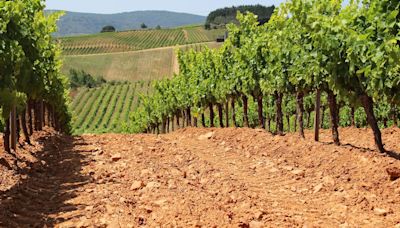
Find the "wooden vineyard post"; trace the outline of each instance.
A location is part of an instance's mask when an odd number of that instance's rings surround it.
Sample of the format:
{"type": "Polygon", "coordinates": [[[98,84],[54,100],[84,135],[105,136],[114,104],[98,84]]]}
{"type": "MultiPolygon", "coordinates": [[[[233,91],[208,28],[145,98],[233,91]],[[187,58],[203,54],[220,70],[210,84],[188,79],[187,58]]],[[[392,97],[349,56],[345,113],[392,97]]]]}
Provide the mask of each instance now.
{"type": "Polygon", "coordinates": [[[39,105],[39,114],[40,124],[39,126],[40,130],[43,130],[44,124],[44,107],[43,100],[40,100],[39,105]]]}
{"type": "Polygon", "coordinates": [[[15,152],[17,148],[17,124],[16,111],[16,107],[14,104],[13,107],[12,106],[10,116],[10,120],[11,144],[11,150],[12,148],[15,152]]]}
{"type": "Polygon", "coordinates": [[[314,127],[315,141],[319,141],[319,137],[320,121],[321,99],[321,90],[319,89],[317,89],[316,94],[315,112],[315,116],[314,121],[315,119],[314,127]]]}

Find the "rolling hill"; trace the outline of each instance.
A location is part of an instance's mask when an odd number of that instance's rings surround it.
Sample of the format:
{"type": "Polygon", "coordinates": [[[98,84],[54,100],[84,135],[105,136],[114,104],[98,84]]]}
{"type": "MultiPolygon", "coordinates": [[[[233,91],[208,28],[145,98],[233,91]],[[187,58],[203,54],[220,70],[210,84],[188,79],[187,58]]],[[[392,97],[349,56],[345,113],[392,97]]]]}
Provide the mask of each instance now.
{"type": "Polygon", "coordinates": [[[118,32],[101,33],[90,35],[66,37],[60,38],[60,40],[64,55],[83,55],[119,52],[134,51],[155,48],[206,42],[215,41],[217,37],[223,35],[226,31],[223,29],[206,30],[201,26],[192,26],[188,27],[182,27],[170,29],[159,29],[137,30],[118,32]]]}
{"type": "MultiPolygon", "coordinates": [[[[109,81],[127,81],[134,82],[142,80],[155,80],[163,78],[167,76],[172,76],[174,72],[177,72],[178,65],[177,65],[175,52],[176,48],[175,46],[169,47],[138,51],[117,53],[107,53],[91,55],[67,55],[63,57],[64,61],[62,70],[65,74],[69,73],[70,69],[82,70],[95,76],[102,76],[109,81]]],[[[199,51],[203,46],[207,46],[210,48],[216,48],[220,46],[220,43],[210,42],[211,43],[196,44],[180,46],[183,49],[193,48],[199,51]]]]}
{"type": "MultiPolygon", "coordinates": [[[[103,27],[107,25],[113,25],[118,31],[138,29],[143,22],[150,28],[153,28],[159,25],[163,28],[168,28],[194,24],[202,24],[205,22],[206,18],[202,16],[184,13],[180,13],[165,11],[138,11],[114,14],[101,14],[85,13],[71,12],[67,11],[63,17],[59,20],[58,25],[59,31],[53,35],[58,36],[67,36],[89,34],[94,34],[100,32],[103,27]]],[[[48,10],[47,13],[55,12],[55,10],[48,10]]]]}

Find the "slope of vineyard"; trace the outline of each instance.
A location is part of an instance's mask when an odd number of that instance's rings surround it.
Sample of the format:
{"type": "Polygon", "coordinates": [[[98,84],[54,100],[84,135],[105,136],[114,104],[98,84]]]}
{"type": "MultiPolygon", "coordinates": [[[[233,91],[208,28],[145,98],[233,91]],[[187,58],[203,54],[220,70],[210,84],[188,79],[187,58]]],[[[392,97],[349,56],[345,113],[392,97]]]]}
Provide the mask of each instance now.
{"type": "MultiPolygon", "coordinates": [[[[140,80],[152,80],[164,78],[166,76],[171,76],[177,68],[176,63],[175,46],[155,49],[121,53],[114,53],[90,55],[75,55],[64,56],[63,73],[68,74],[70,69],[84,70],[84,71],[93,75],[103,76],[106,80],[130,81],[134,82],[140,80]]],[[[209,42],[211,43],[185,45],[180,48],[187,50],[190,47],[200,51],[202,46],[206,45],[211,48],[215,48],[220,46],[220,44],[215,42],[209,42]]]]}
{"type": "Polygon", "coordinates": [[[130,113],[137,108],[137,101],[140,94],[147,94],[150,81],[141,81],[134,83],[119,83],[111,84],[109,83],[100,87],[91,89],[85,88],[81,88],[74,97],[72,107],[74,117],[73,120],[73,134],[92,133],[120,132],[123,125],[128,121],[130,113]]]}
{"type": "MultiPolygon", "coordinates": [[[[113,134],[70,137],[41,132],[34,134],[35,147],[27,145],[21,152],[33,164],[24,175],[14,175],[0,166],[0,190],[2,194],[0,201],[0,227],[28,227],[33,224],[37,227],[143,227],[325,227],[398,227],[400,220],[400,179],[391,181],[386,168],[400,167],[400,160],[379,154],[375,149],[370,129],[342,128],[343,146],[336,146],[330,143],[330,133],[328,129],[321,132],[321,143],[312,141],[313,133],[306,130],[306,139],[301,139],[296,133],[278,137],[259,130],[247,129],[201,129],[189,128],[165,135],[125,135],[113,134]]],[[[387,148],[398,154],[400,150],[398,142],[400,131],[397,127],[382,131],[387,148]]]]}
{"type": "Polygon", "coordinates": [[[140,30],[109,33],[103,33],[94,35],[60,38],[60,40],[64,55],[85,55],[101,53],[123,52],[140,50],[171,46],[205,42],[211,41],[215,41],[217,37],[223,35],[225,30],[221,29],[211,30],[206,30],[201,27],[182,27],[184,28],[152,30],[140,30]]]}

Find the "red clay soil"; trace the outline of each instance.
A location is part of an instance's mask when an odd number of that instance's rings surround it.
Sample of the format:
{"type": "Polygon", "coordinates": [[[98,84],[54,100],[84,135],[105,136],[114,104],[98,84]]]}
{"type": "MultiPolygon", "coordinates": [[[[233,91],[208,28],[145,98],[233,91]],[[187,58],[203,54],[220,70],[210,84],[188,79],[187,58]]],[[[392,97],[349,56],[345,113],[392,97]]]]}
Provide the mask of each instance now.
{"type": "Polygon", "coordinates": [[[400,161],[394,157],[400,152],[400,130],[394,127],[383,131],[384,142],[392,157],[375,152],[371,131],[366,129],[339,129],[343,146],[331,145],[329,130],[323,131],[320,143],[313,142],[311,132],[306,132],[306,141],[293,134],[274,136],[261,130],[245,129],[199,129],[189,128],[165,135],[121,135],[113,134],[72,137],[58,135],[49,130],[34,136],[36,144],[25,148],[22,152],[32,164],[19,163],[24,174],[18,175],[1,167],[0,212],[0,227],[198,227],[400,227],[400,179],[391,180],[386,170],[400,168],[400,161]]]}

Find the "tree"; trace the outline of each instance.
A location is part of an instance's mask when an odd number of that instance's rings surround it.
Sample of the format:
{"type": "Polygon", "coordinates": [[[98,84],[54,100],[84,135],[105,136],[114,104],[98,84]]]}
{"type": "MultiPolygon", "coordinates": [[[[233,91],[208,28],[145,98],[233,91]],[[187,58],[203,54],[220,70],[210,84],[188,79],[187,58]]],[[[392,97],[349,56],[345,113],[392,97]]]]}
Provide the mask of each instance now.
{"type": "Polygon", "coordinates": [[[116,30],[114,26],[108,25],[106,26],[104,26],[101,31],[101,33],[110,32],[115,32],[116,30]]]}
{"type": "Polygon", "coordinates": [[[257,16],[258,18],[263,19],[264,22],[268,21],[271,16],[274,12],[275,6],[270,6],[268,7],[260,5],[244,5],[240,6],[237,6],[221,8],[211,12],[207,17],[205,25],[205,29],[209,29],[215,26],[217,27],[226,25],[230,23],[238,23],[237,12],[243,13],[250,12],[257,16]]]}
{"type": "Polygon", "coordinates": [[[140,27],[142,28],[140,29],[147,29],[148,28],[146,24],[144,23],[142,23],[140,27]]]}

